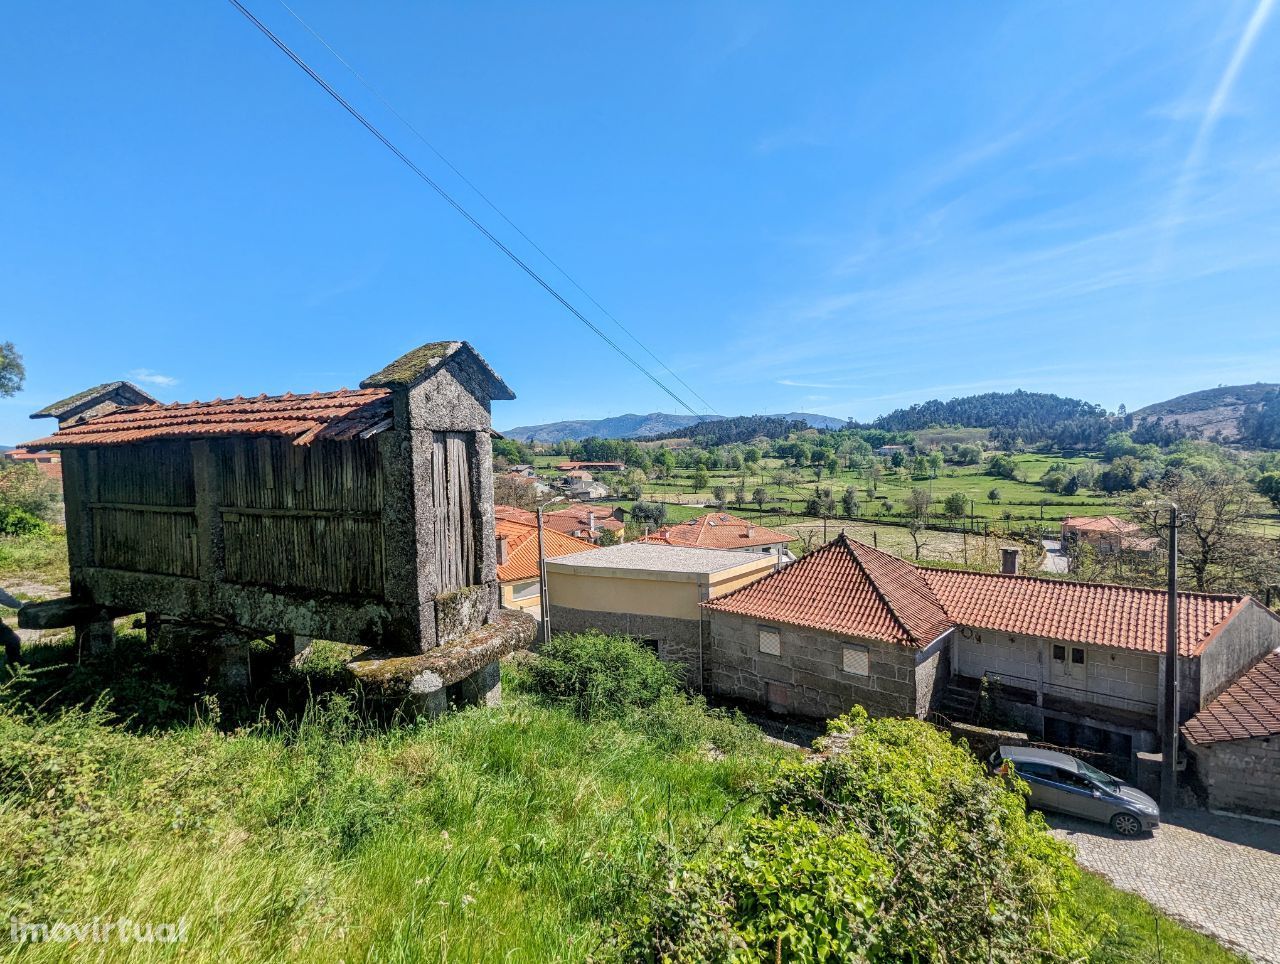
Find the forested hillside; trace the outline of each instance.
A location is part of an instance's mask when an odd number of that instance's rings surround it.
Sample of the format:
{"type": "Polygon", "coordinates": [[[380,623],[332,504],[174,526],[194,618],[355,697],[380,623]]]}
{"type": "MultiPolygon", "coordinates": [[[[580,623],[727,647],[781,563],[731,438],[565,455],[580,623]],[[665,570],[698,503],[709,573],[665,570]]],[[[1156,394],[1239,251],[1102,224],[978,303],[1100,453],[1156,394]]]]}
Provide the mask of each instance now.
{"type": "Polygon", "coordinates": [[[1112,427],[1106,411],[1100,406],[1077,399],[1050,394],[1018,390],[1013,392],[994,392],[962,397],[945,402],[936,399],[897,410],[874,420],[873,427],[891,431],[913,431],[935,426],[958,426],[993,429],[1000,436],[1016,437],[1029,444],[1049,440],[1065,446],[1089,446],[1103,440],[1112,427]]]}

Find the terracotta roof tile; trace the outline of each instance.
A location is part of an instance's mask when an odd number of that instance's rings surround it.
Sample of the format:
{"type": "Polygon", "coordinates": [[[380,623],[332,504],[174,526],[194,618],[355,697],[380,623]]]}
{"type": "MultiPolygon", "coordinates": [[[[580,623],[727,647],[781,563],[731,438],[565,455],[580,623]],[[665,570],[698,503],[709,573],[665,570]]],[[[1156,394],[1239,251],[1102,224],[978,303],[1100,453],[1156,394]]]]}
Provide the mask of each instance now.
{"type": "Polygon", "coordinates": [[[244,435],[291,437],[296,444],[307,444],[316,439],[348,440],[379,426],[391,417],[390,392],[379,388],[296,395],[265,396],[205,402],[142,405],[123,409],[64,428],[53,435],[27,444],[55,448],[120,444],[176,438],[211,438],[244,435]]]}
{"type": "Polygon", "coordinates": [[[1201,744],[1255,738],[1262,738],[1280,735],[1280,649],[1269,654],[1234,682],[1208,705],[1183,725],[1182,732],[1190,742],[1201,744]]]}
{"type": "MultiPolygon", "coordinates": [[[[1167,593],[1161,590],[1117,585],[1092,584],[1019,576],[924,568],[919,569],[954,622],[990,630],[1159,653],[1165,650],[1167,593]]],[[[1179,592],[1179,650],[1182,656],[1197,656],[1220,626],[1246,601],[1246,596],[1179,592]]]]}
{"type": "Polygon", "coordinates": [[[665,526],[638,541],[657,542],[679,546],[730,549],[790,543],[793,537],[786,533],[770,529],[725,513],[710,513],[682,523],[665,526]]]}
{"type": "Polygon", "coordinates": [[[861,638],[900,643],[917,647],[928,645],[952,625],[922,576],[910,563],[842,536],[794,563],[746,587],[704,604],[706,608],[774,622],[781,622],[861,638]]]}
{"type": "MultiPolygon", "coordinates": [[[[536,523],[532,525],[508,519],[498,518],[495,524],[496,537],[507,538],[508,558],[506,562],[497,566],[498,581],[505,582],[535,578],[538,574],[538,544],[536,523]]],[[[543,536],[543,549],[546,559],[554,558],[586,551],[596,551],[596,547],[590,543],[544,527],[543,536]]]]}
{"type": "Polygon", "coordinates": [[[568,535],[589,530],[590,522],[588,512],[595,512],[595,523],[597,530],[604,529],[621,533],[625,528],[624,524],[603,511],[598,511],[586,505],[574,505],[552,512],[544,512],[544,528],[551,528],[568,535]]]}

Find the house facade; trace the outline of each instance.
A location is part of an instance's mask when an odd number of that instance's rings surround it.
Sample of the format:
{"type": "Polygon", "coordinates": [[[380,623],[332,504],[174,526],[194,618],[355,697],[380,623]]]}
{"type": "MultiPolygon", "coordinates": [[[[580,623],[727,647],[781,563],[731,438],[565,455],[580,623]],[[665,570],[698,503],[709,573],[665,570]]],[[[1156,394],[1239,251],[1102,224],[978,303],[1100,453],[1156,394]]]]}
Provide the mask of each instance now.
{"type": "MultiPolygon", "coordinates": [[[[1161,722],[1166,594],[1160,590],[1075,583],[1029,577],[919,567],[843,537],[750,587],[704,604],[712,623],[707,665],[712,690],[808,716],[830,717],[859,702],[878,713],[927,717],[956,686],[976,697],[984,678],[1003,712],[1032,732],[1054,742],[1125,755],[1156,748],[1161,722]]],[[[1280,618],[1249,597],[1180,592],[1179,597],[1179,723],[1209,704],[1248,667],[1280,644],[1280,618]]]]}
{"type": "Polygon", "coordinates": [[[709,631],[701,603],[741,588],[773,570],[771,557],[742,555],[718,550],[689,548],[634,542],[547,561],[546,565],[552,632],[577,632],[591,630],[632,636],[652,646],[662,659],[682,665],[686,681],[694,688],[703,688],[709,631]]]}
{"type": "Polygon", "coordinates": [[[1100,555],[1112,555],[1125,552],[1146,556],[1156,551],[1158,545],[1156,539],[1144,535],[1140,526],[1132,521],[1108,515],[1099,517],[1068,517],[1061,522],[1061,533],[1064,546],[1081,543],[1089,545],[1100,555]]]}
{"type": "Polygon", "coordinates": [[[1280,650],[1269,653],[1184,724],[1182,730],[1191,757],[1193,774],[1211,808],[1235,810],[1270,818],[1280,818],[1280,654],[1280,650]]]}

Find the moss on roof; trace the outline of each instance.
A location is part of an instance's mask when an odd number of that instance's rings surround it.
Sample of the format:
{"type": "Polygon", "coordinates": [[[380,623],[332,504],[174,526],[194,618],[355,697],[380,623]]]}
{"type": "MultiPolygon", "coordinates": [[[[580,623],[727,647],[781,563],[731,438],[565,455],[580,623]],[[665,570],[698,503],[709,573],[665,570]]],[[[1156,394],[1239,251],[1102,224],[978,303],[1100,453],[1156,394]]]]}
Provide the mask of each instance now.
{"type": "Polygon", "coordinates": [[[55,402],[32,414],[31,418],[51,417],[58,418],[88,403],[97,396],[106,395],[121,389],[127,389],[139,396],[139,403],[157,401],[151,396],[128,381],[118,380],[90,387],[64,399],[55,402]]]}
{"type": "Polygon", "coordinates": [[[511,399],[515,397],[509,388],[476,351],[466,341],[440,341],[426,344],[407,353],[361,382],[362,388],[374,388],[403,389],[412,386],[458,351],[464,349],[490,380],[489,394],[492,399],[511,399]]]}

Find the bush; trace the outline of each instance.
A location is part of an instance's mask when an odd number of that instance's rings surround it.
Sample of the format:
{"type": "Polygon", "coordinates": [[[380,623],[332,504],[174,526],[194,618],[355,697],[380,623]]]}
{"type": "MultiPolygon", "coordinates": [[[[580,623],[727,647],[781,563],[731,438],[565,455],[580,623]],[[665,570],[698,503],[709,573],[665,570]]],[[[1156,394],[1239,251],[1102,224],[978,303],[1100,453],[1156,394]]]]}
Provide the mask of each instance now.
{"type": "Polygon", "coordinates": [[[596,632],[564,634],[552,638],[528,665],[527,673],[530,687],[546,700],[565,706],[581,719],[619,717],[633,710],[647,708],[679,690],[682,681],[678,669],[660,661],[656,654],[625,637],[604,635],[596,632]]]}
{"type": "MultiPolygon", "coordinates": [[[[931,725],[912,719],[870,719],[860,708],[832,723],[825,757],[787,764],[765,796],[764,813],[751,821],[743,842],[680,868],[642,916],[620,927],[616,942],[623,956],[634,959],[901,960],[1010,961],[1079,956],[1089,949],[1079,927],[1071,918],[1067,899],[1079,876],[1067,846],[1050,837],[1040,816],[1026,813],[1022,785],[991,779],[977,760],[931,725]]],[[[1093,922],[1100,934],[1107,921],[1093,922]]]]}
{"type": "Polygon", "coordinates": [[[0,535],[17,536],[29,535],[45,531],[47,527],[46,523],[35,515],[25,509],[10,505],[0,505],[0,535]]]}

